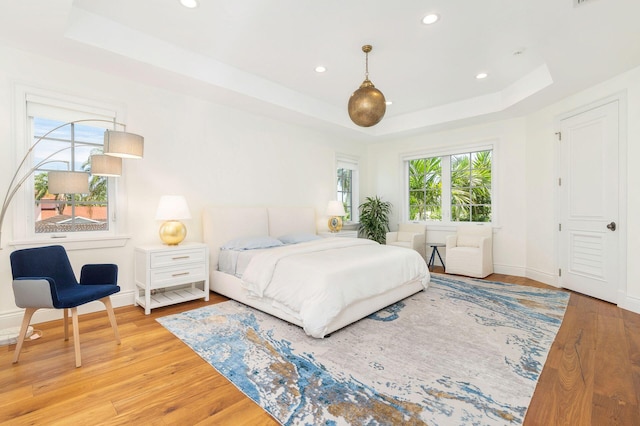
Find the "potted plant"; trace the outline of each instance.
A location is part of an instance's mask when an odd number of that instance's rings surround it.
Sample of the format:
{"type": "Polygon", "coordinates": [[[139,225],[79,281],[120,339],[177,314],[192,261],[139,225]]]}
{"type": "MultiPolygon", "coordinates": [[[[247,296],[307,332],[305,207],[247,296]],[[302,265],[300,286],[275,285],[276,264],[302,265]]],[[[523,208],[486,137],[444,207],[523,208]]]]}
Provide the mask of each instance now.
{"type": "Polygon", "coordinates": [[[386,241],[386,234],[389,230],[389,215],[392,207],[391,202],[383,201],[377,196],[373,197],[367,197],[365,201],[359,207],[360,212],[359,225],[359,235],[377,242],[384,245],[386,241]]]}

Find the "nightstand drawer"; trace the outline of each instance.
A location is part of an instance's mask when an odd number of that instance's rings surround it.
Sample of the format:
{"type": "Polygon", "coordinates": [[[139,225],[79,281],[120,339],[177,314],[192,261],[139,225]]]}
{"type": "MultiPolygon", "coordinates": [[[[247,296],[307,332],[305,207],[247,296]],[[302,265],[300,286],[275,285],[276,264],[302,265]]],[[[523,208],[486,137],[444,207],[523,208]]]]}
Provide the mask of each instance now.
{"type": "Polygon", "coordinates": [[[162,269],[150,270],[150,288],[159,288],[184,284],[199,281],[207,280],[207,269],[205,265],[201,263],[192,265],[162,268],[162,269]]]}
{"type": "Polygon", "coordinates": [[[151,253],[150,260],[150,265],[151,269],[159,268],[182,265],[191,263],[204,262],[206,254],[204,249],[198,248],[199,249],[179,250],[173,250],[151,253]]]}

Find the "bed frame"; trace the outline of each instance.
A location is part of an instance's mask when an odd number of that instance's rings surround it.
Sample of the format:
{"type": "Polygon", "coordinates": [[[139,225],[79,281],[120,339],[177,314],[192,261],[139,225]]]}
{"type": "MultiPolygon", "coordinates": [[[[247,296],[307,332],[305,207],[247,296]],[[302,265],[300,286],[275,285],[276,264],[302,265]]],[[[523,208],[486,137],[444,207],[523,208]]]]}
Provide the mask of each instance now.
{"type": "MultiPolygon", "coordinates": [[[[203,212],[203,240],[209,246],[210,260],[210,290],[302,327],[300,320],[272,306],[270,299],[260,299],[249,296],[241,284],[241,280],[235,276],[218,271],[218,259],[220,248],[223,244],[232,239],[242,237],[269,235],[275,237],[293,233],[316,233],[315,209],[304,207],[229,207],[207,206],[203,212]]],[[[327,334],[331,333],[387,306],[418,292],[423,289],[419,280],[415,280],[382,294],[354,303],[341,312],[329,325],[327,334]]]]}

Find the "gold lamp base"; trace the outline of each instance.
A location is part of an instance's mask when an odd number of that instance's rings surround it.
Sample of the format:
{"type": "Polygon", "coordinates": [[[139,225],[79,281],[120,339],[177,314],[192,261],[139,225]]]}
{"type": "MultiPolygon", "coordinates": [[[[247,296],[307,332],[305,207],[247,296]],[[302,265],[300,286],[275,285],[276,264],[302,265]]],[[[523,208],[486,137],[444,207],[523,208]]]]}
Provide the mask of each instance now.
{"type": "Polygon", "coordinates": [[[342,228],[343,226],[343,222],[341,217],[337,216],[332,216],[328,221],[328,227],[330,231],[331,232],[335,233],[339,232],[342,228]]]}
{"type": "Polygon", "coordinates": [[[177,245],[185,239],[187,232],[185,225],[179,221],[175,220],[171,220],[163,223],[159,230],[159,235],[161,239],[165,244],[170,245],[177,245]]]}

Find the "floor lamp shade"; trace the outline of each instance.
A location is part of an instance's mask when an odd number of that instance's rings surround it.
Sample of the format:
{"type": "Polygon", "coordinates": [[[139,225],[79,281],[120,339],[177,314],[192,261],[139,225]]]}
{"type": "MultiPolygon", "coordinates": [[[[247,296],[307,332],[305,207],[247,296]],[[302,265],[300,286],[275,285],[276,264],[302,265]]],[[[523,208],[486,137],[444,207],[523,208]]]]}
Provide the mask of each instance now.
{"type": "Polygon", "coordinates": [[[93,155],[90,157],[91,165],[91,174],[96,176],[117,177],[122,176],[122,158],[108,155],[93,155]]]}
{"type": "Polygon", "coordinates": [[[185,198],[183,196],[165,195],[160,198],[156,214],[156,220],[160,220],[164,221],[159,230],[159,234],[162,241],[168,245],[177,245],[185,239],[187,231],[181,220],[191,219],[191,215],[185,198]]]}
{"type": "Polygon", "coordinates": [[[62,171],[50,171],[48,174],[48,192],[52,194],[71,194],[80,193],[84,194],[89,193],[89,174],[84,172],[62,171]]]}
{"type": "Polygon", "coordinates": [[[130,158],[139,159],[143,157],[144,149],[144,138],[139,135],[127,132],[111,130],[106,130],[104,134],[104,154],[124,158],[130,158]]]}

